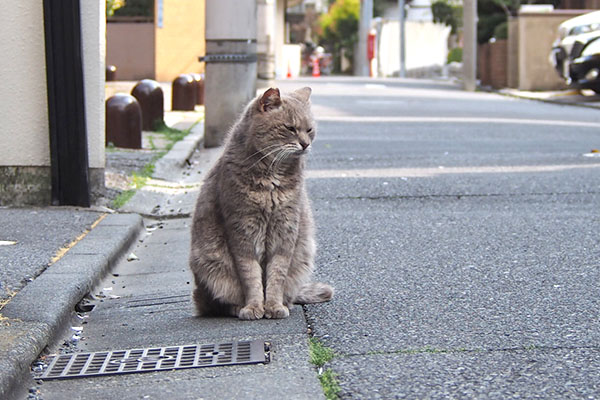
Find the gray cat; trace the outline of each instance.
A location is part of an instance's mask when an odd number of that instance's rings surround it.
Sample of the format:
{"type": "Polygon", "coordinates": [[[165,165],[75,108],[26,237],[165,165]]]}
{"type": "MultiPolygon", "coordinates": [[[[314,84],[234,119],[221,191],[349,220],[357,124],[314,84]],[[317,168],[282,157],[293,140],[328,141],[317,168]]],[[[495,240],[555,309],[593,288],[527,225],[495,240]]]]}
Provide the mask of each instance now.
{"type": "Polygon", "coordinates": [[[286,318],[293,303],[303,304],[329,301],[333,295],[333,288],[326,284],[310,281],[315,254],[314,225],[303,177],[306,155],[315,136],[316,128],[310,109],[311,88],[305,87],[282,97],[278,89],[271,88],[250,102],[229,134],[223,154],[204,181],[196,206],[193,220],[190,262],[196,285],[193,296],[198,315],[232,315],[243,319],[286,318]]]}

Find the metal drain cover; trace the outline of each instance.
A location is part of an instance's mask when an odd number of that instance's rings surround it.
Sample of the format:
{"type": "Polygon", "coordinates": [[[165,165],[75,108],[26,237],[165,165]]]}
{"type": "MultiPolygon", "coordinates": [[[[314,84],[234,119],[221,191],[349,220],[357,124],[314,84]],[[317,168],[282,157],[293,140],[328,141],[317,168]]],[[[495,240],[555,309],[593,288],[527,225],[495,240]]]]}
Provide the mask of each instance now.
{"type": "Polygon", "coordinates": [[[33,378],[44,380],[88,377],[95,376],[134,373],[166,370],[261,363],[268,363],[270,359],[269,343],[257,340],[253,341],[229,342],[224,343],[162,347],[151,348],[56,355],[48,356],[45,361],[41,371],[36,374],[33,378]]]}

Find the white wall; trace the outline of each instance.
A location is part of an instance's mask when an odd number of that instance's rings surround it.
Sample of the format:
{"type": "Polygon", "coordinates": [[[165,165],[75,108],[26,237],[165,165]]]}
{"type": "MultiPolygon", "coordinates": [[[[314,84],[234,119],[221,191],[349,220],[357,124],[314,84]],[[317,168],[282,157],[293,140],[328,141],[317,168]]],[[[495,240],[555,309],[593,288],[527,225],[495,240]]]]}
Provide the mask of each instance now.
{"type": "MultiPolygon", "coordinates": [[[[446,62],[448,49],[447,45],[450,28],[444,25],[427,22],[405,21],[406,46],[405,53],[406,70],[425,67],[436,66],[443,66],[446,62]]],[[[381,65],[379,70],[386,76],[390,76],[395,72],[399,71],[400,60],[399,59],[399,22],[397,21],[384,21],[381,33],[380,51],[378,59],[381,65]]]]}
{"type": "Polygon", "coordinates": [[[50,160],[47,106],[43,12],[42,2],[18,1],[5,6],[0,14],[0,96],[0,166],[50,166],[50,160]]]}
{"type": "Polygon", "coordinates": [[[82,39],[86,114],[86,118],[88,141],[89,168],[105,168],[105,65],[106,43],[105,1],[80,1],[81,10],[82,39]]]}
{"type": "MultiPolygon", "coordinates": [[[[45,61],[43,6],[42,2],[13,2],[0,13],[0,78],[0,166],[50,166],[49,134],[45,61]]],[[[84,76],[87,119],[89,164],[91,168],[104,168],[104,108],[105,2],[81,1],[84,68],[84,76]]]]}

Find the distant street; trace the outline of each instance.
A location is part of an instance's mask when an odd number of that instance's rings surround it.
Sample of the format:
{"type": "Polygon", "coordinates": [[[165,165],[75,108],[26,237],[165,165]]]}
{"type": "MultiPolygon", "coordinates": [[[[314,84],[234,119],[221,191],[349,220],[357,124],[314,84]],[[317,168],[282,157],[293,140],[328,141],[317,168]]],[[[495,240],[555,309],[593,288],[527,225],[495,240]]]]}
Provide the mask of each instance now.
{"type": "MultiPolygon", "coordinates": [[[[254,339],[272,343],[272,361],[265,365],[222,367],[47,382],[37,387],[41,399],[85,398],[154,399],[314,399],[322,396],[316,368],[308,363],[308,338],[311,334],[336,354],[322,369],[331,369],[339,381],[341,399],[443,398],[526,398],[567,399],[600,397],[600,157],[590,150],[600,148],[600,110],[519,100],[489,93],[467,93],[445,82],[322,78],[277,82],[283,91],[311,85],[318,132],[309,161],[308,186],[318,230],[317,278],[333,285],[337,292],[331,303],[292,308],[289,320],[244,322],[231,318],[198,319],[192,318],[190,273],[186,270],[189,245],[189,211],[199,182],[206,172],[206,162],[197,161],[181,180],[190,188],[178,198],[177,215],[163,221],[146,220],[147,231],[132,251],[136,257],[121,263],[96,291],[95,309],[85,314],[78,339],[56,351],[95,351],[254,339]]],[[[202,150],[197,159],[216,154],[202,150]]]]}

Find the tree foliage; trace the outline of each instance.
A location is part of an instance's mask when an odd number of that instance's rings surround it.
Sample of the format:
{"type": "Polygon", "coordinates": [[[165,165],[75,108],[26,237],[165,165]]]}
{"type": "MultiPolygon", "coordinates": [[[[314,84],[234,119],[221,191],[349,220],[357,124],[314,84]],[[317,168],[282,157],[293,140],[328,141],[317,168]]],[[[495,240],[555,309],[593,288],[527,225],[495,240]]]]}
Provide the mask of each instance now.
{"type": "Polygon", "coordinates": [[[154,0],[125,0],[125,5],[119,8],[114,12],[114,16],[121,16],[144,17],[152,17],[154,14],[154,0]]]}
{"type": "Polygon", "coordinates": [[[125,0],[106,0],[106,17],[110,17],[113,16],[115,11],[120,8],[124,6],[125,2],[125,0]]]}
{"type": "Polygon", "coordinates": [[[447,0],[438,0],[433,2],[431,6],[433,17],[433,22],[444,24],[451,27],[451,33],[455,35],[458,31],[458,27],[462,27],[463,12],[462,6],[454,4],[447,0]]]}
{"type": "Polygon", "coordinates": [[[327,13],[322,15],[320,20],[321,36],[320,38],[323,44],[330,48],[334,55],[336,68],[339,72],[341,61],[341,54],[342,48],[349,60],[353,60],[354,47],[358,40],[358,32],[360,9],[360,4],[359,0],[336,0],[330,7],[327,13]]]}
{"type": "Polygon", "coordinates": [[[507,23],[508,17],[517,15],[522,4],[553,4],[555,7],[560,4],[560,0],[478,0],[477,6],[478,12],[478,18],[477,35],[479,43],[486,43],[493,37],[499,35],[498,39],[506,35],[507,28],[503,27],[498,28],[498,26],[507,23]]]}

